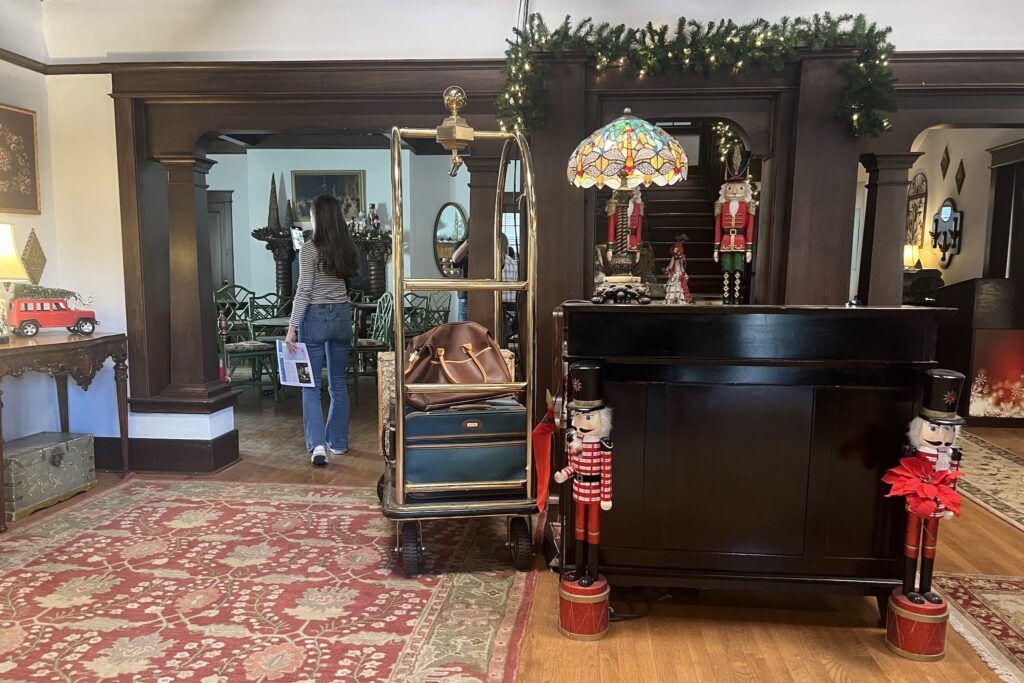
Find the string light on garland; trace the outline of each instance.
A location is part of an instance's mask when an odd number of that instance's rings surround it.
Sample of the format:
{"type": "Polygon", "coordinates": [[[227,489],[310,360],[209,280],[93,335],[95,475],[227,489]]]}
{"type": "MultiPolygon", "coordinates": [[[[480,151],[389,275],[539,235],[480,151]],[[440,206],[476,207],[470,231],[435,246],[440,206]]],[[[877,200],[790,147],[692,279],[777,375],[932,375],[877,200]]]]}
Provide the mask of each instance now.
{"type": "Polygon", "coordinates": [[[819,51],[839,47],[857,48],[857,58],[842,67],[848,82],[840,102],[838,115],[846,121],[852,136],[878,136],[891,127],[886,112],[895,111],[895,76],[888,62],[895,47],[887,41],[890,30],[868,22],[864,15],[833,15],[826,13],[806,18],[783,18],[774,24],[762,18],[739,26],[729,19],[705,24],[680,17],[672,33],[669,26],[648,24],[642,29],[604,23],[596,25],[588,17],[574,25],[568,17],[552,31],[539,14],[531,14],[525,29],[514,28],[514,40],[509,40],[503,72],[507,84],[497,103],[499,123],[527,131],[544,128],[547,110],[544,99],[545,81],[551,65],[536,58],[539,53],[549,53],[558,58],[568,51],[586,54],[599,72],[616,66],[637,77],[666,73],[672,69],[708,75],[717,69],[728,68],[734,72],[760,66],[780,70],[804,51],[819,51]]]}

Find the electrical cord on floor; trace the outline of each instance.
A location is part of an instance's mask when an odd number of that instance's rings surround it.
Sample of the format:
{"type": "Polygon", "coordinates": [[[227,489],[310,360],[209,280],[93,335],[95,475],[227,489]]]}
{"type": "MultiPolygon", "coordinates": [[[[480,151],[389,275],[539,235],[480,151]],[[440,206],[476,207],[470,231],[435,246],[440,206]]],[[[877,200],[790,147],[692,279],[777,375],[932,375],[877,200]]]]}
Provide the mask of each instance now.
{"type": "Polygon", "coordinates": [[[609,603],[609,622],[616,622],[632,620],[644,618],[650,614],[652,606],[647,590],[642,588],[618,588],[613,591],[609,603]],[[612,600],[623,602],[630,611],[618,611],[611,604],[612,600]],[[634,611],[634,604],[631,594],[635,594],[642,602],[642,611],[634,611]]]}

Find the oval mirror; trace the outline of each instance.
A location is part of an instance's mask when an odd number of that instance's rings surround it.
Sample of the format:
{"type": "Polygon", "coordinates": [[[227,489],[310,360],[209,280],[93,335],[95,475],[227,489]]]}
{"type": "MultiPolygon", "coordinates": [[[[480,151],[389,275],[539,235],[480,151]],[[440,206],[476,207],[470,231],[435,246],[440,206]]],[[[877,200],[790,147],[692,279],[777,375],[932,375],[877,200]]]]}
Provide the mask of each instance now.
{"type": "Polygon", "coordinates": [[[953,211],[953,207],[951,201],[947,199],[941,207],[940,212],[941,221],[948,222],[952,215],[953,211]]]}
{"type": "Polygon", "coordinates": [[[437,268],[445,277],[454,278],[463,277],[461,269],[453,261],[453,256],[457,248],[468,237],[468,217],[462,206],[455,202],[447,202],[441,206],[435,219],[434,228],[434,252],[437,268]]]}

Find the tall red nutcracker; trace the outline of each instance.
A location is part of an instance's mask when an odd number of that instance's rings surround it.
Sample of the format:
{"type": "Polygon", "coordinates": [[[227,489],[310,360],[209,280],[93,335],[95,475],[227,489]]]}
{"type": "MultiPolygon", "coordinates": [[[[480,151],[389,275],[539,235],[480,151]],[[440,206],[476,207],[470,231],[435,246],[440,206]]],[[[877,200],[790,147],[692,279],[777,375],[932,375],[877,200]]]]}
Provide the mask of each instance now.
{"type": "Polygon", "coordinates": [[[908,439],[913,450],[883,477],[883,481],[893,485],[888,496],[904,496],[906,500],[907,524],[904,545],[904,573],[902,587],[894,590],[889,602],[886,644],[896,653],[916,659],[939,659],[944,653],[945,627],[948,610],[944,599],[931,591],[939,521],[960,514],[960,496],[955,492],[963,451],[954,445],[965,420],[955,413],[966,377],[960,373],[943,369],[927,370],[924,399],[918,416],[909,424],[908,439]],[[919,555],[920,559],[920,578],[917,584],[919,555]]]}
{"type": "Polygon", "coordinates": [[[749,172],[750,154],[735,147],[726,164],[725,181],[721,188],[719,198],[715,205],[714,260],[720,264],[723,274],[723,304],[741,304],[741,287],[745,264],[751,262],[754,243],[754,217],[756,208],[753,199],[753,188],[748,179],[749,172]]]}
{"type": "Polygon", "coordinates": [[[600,540],[600,512],[612,510],[612,443],[611,438],[612,410],[605,406],[602,396],[601,369],[595,362],[580,361],[570,365],[569,376],[570,401],[567,406],[571,414],[571,427],[567,432],[568,465],[554,474],[556,483],[563,483],[571,478],[574,503],[575,566],[563,576],[564,580],[577,583],[584,587],[593,585],[598,579],[599,569],[598,552],[600,540]]]}

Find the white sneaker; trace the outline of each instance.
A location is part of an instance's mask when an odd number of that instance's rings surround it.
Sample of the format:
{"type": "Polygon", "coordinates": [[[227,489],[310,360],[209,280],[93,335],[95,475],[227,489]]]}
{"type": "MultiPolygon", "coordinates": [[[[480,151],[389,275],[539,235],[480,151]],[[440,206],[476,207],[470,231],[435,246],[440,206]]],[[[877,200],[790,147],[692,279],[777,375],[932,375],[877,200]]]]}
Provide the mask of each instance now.
{"type": "Polygon", "coordinates": [[[328,462],[327,452],[324,446],[316,446],[311,455],[311,463],[315,466],[326,466],[328,462]]]}
{"type": "Polygon", "coordinates": [[[343,455],[347,454],[349,449],[346,449],[340,450],[329,447],[329,450],[331,454],[338,455],[343,455]]]}

